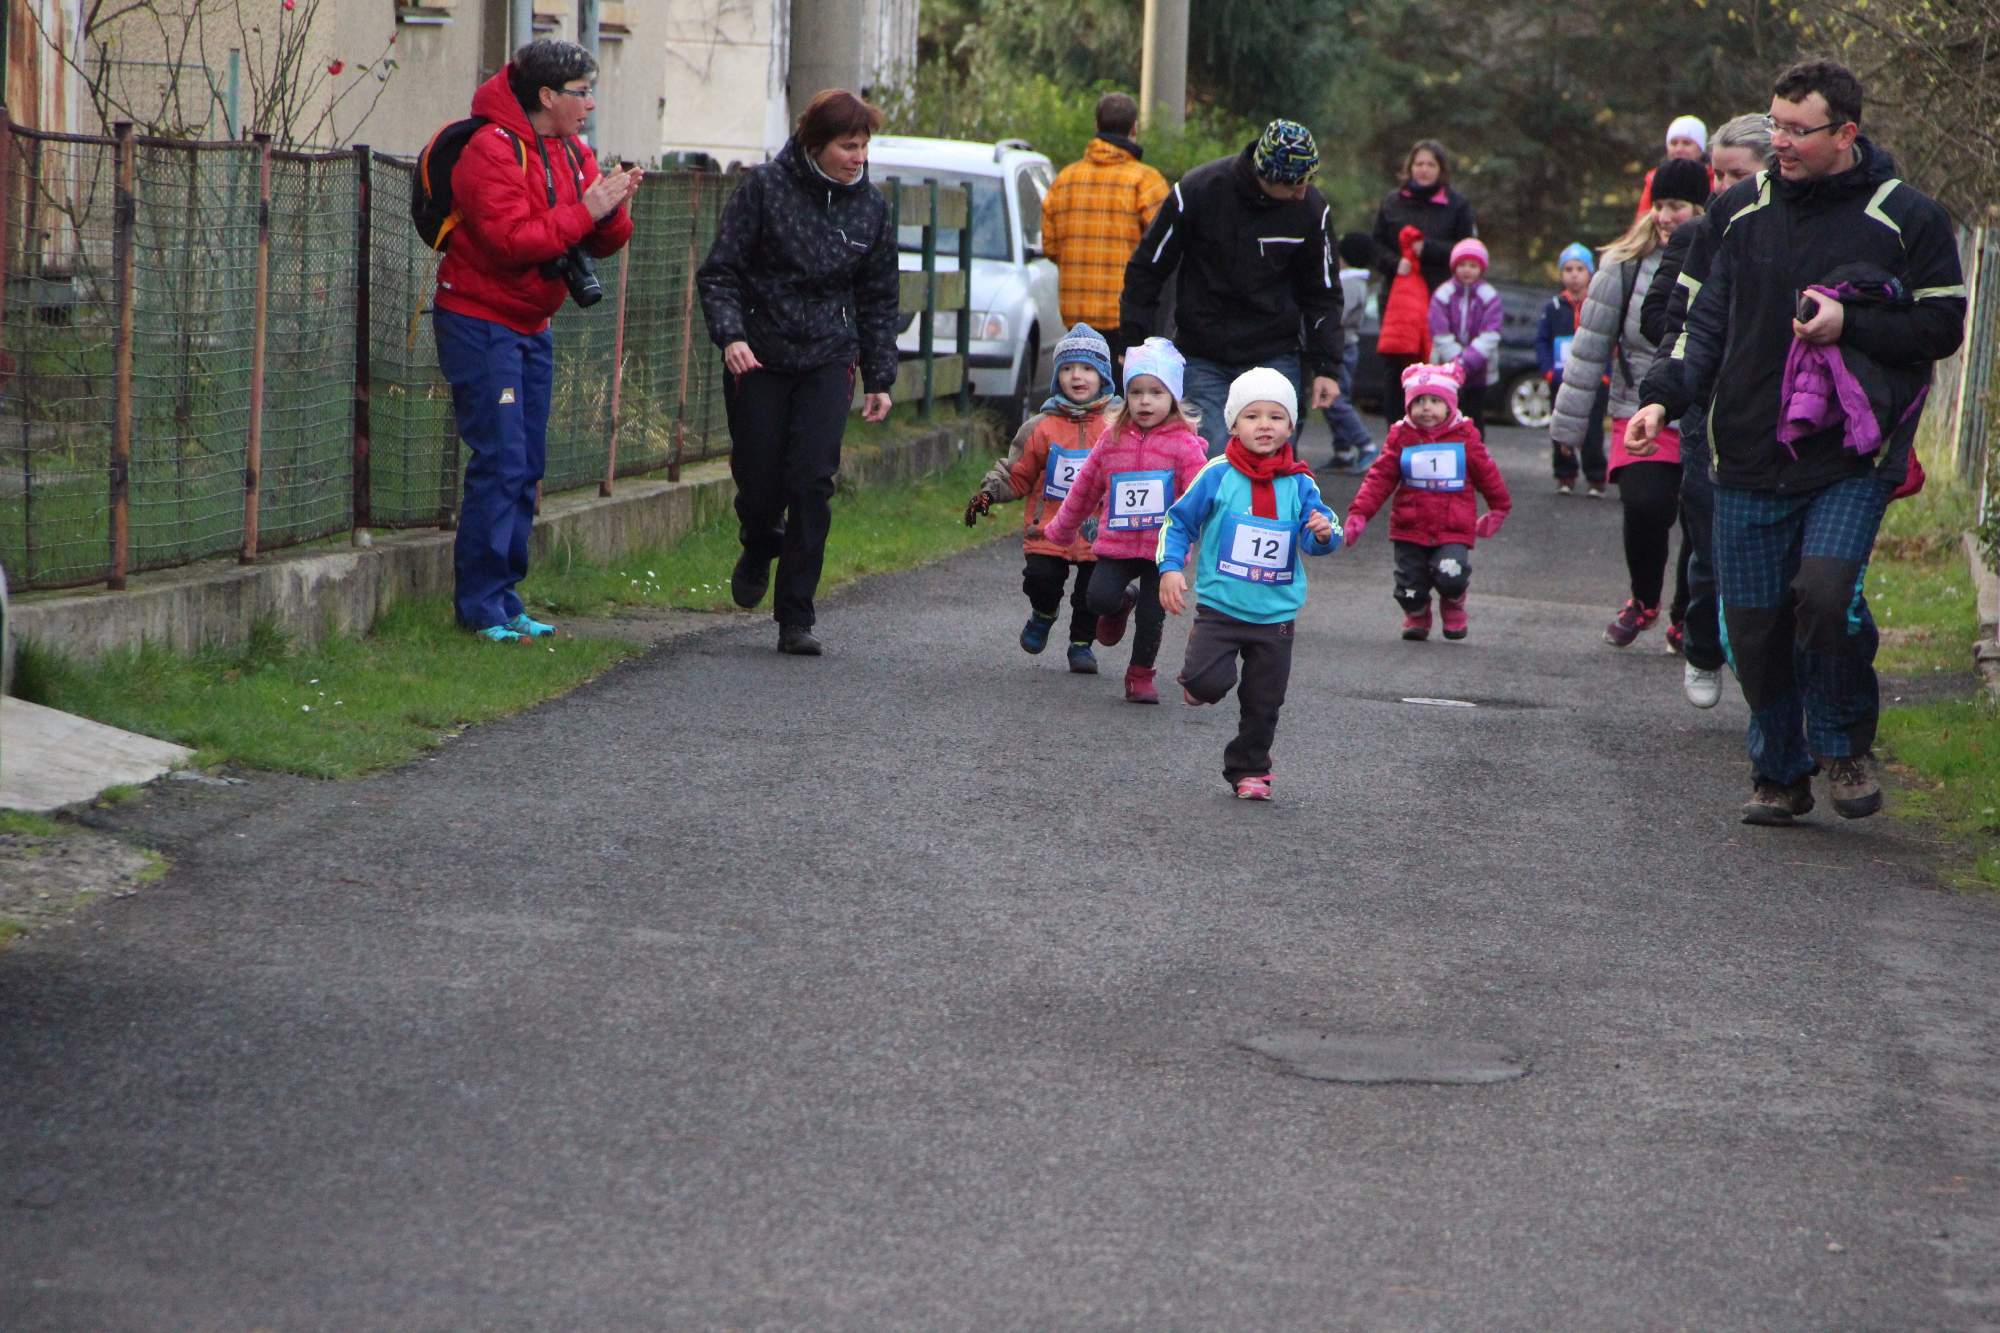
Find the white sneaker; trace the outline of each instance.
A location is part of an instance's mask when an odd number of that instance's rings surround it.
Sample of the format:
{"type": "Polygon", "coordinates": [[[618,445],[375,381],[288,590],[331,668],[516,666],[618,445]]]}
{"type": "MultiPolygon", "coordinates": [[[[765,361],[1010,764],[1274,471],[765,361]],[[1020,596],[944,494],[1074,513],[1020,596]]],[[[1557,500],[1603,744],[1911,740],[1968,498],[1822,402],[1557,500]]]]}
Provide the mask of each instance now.
{"type": "Polygon", "coordinates": [[[1685,695],[1690,704],[1698,708],[1707,709],[1717,705],[1721,696],[1720,673],[1715,670],[1704,670],[1689,663],[1684,665],[1683,682],[1685,695]]]}

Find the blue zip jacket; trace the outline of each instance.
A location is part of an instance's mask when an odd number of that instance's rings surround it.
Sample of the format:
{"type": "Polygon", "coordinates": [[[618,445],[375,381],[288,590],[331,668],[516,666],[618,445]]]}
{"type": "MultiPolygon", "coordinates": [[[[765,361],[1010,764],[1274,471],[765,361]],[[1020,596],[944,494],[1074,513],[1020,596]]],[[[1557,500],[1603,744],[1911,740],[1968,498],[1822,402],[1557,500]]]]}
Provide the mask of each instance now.
{"type": "Polygon", "coordinates": [[[1222,457],[1211,459],[1169,511],[1160,538],[1157,559],[1163,572],[1183,571],[1191,542],[1200,538],[1200,565],[1194,580],[1199,602],[1245,623],[1272,624],[1293,620],[1306,601],[1308,579],[1298,554],[1318,556],[1331,553],[1341,545],[1340,519],[1323,500],[1313,477],[1301,473],[1273,480],[1277,519],[1261,519],[1252,514],[1252,482],[1222,457]],[[1322,542],[1305,529],[1306,516],[1315,511],[1326,515],[1334,526],[1331,541],[1322,542]]]}

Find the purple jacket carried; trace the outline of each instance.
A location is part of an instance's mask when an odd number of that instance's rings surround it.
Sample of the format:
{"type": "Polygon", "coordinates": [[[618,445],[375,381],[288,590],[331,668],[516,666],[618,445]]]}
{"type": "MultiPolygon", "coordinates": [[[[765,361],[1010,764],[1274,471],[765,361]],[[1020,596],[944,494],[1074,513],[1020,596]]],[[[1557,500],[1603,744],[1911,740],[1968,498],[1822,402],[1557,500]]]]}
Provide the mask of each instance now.
{"type": "MultiPolygon", "coordinates": [[[[1883,369],[1864,354],[1841,346],[1809,344],[1795,338],[1788,352],[1780,389],[1780,409],[1775,438],[1796,459],[1796,442],[1839,427],[1843,448],[1864,458],[1882,448],[1893,432],[1921,409],[1929,388],[1927,380],[1905,399],[1884,382],[1883,369]]],[[[1816,284],[1806,289],[1848,304],[1893,304],[1903,299],[1900,284],[1883,274],[1880,281],[1847,281],[1832,285],[1816,284]]]]}
{"type": "Polygon", "coordinates": [[[1429,309],[1429,322],[1433,340],[1432,361],[1441,364],[1458,363],[1464,368],[1466,387],[1479,387],[1489,382],[1489,368],[1496,360],[1501,337],[1503,310],[1499,293],[1484,279],[1469,286],[1453,278],[1436,288],[1429,309]]]}

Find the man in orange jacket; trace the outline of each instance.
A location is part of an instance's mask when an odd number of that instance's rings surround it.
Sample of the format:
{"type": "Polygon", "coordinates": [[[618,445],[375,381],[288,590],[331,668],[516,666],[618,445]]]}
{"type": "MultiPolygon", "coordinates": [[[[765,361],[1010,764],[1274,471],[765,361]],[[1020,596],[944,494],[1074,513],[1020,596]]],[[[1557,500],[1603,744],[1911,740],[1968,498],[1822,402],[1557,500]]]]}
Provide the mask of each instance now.
{"type": "Polygon", "coordinates": [[[1110,93],[1101,98],[1096,109],[1097,134],[1086,148],[1084,158],[1063,168],[1043,201],[1042,249],[1060,271],[1059,302],[1064,325],[1086,324],[1109,333],[1112,367],[1122,385],[1122,349],[1117,332],[1126,263],[1167,195],[1169,186],[1160,171],[1143,163],[1141,146],[1132,137],[1138,118],[1137,102],[1125,93],[1110,93]]]}

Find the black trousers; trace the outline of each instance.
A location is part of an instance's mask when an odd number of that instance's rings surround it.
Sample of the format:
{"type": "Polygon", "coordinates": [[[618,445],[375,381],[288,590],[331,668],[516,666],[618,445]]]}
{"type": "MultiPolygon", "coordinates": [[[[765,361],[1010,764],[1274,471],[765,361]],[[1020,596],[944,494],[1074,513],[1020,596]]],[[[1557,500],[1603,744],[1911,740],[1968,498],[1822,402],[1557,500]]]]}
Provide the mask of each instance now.
{"type": "Polygon", "coordinates": [[[1134,614],[1131,666],[1149,668],[1155,664],[1162,639],[1165,614],[1159,600],[1160,571],[1156,562],[1143,559],[1110,559],[1099,557],[1088,583],[1088,607],[1098,616],[1115,615],[1121,606],[1125,588],[1136,579],[1140,588],[1134,614]]]}
{"type": "Polygon", "coordinates": [[[1419,357],[1383,356],[1384,373],[1383,396],[1383,411],[1388,424],[1393,425],[1405,415],[1406,407],[1401,380],[1402,372],[1411,365],[1419,363],[1419,357]]]}
{"type": "Polygon", "coordinates": [[[1704,670],[1719,670],[1726,662],[1720,636],[1719,605],[1714,572],[1713,524],[1715,499],[1707,438],[1702,424],[1692,414],[1683,420],[1681,510],[1683,580],[1677,585],[1675,601],[1684,624],[1684,656],[1689,663],[1704,670]]]}
{"type": "Polygon", "coordinates": [[[1590,410],[1589,419],[1584,439],[1572,454],[1565,456],[1559,446],[1551,444],[1553,476],[1559,480],[1575,480],[1579,474],[1579,461],[1582,475],[1587,484],[1601,486],[1605,479],[1607,467],[1604,434],[1604,422],[1608,409],[1609,385],[1600,381],[1599,390],[1590,410]]]}
{"type": "Polygon", "coordinates": [[[1395,600],[1409,613],[1427,610],[1433,589],[1443,600],[1464,597],[1468,589],[1471,570],[1468,547],[1457,542],[1431,546],[1399,540],[1394,542],[1395,600]]]}
{"type": "Polygon", "coordinates": [[[1179,681],[1190,694],[1208,704],[1220,701],[1232,687],[1239,687],[1239,732],[1224,750],[1224,777],[1231,785],[1244,776],[1267,776],[1271,771],[1271,749],[1288,685],[1294,639],[1294,622],[1259,624],[1241,621],[1206,606],[1200,606],[1191,630],[1179,681]]]}
{"type": "Polygon", "coordinates": [[[1037,615],[1045,619],[1054,619],[1060,608],[1071,568],[1076,569],[1075,586],[1070,598],[1071,612],[1069,638],[1070,644],[1089,643],[1096,635],[1096,616],[1088,606],[1088,587],[1095,562],[1071,562],[1061,557],[1037,553],[1026,554],[1023,575],[1023,589],[1037,615]]]}
{"type": "Polygon", "coordinates": [[[1632,597],[1643,607],[1658,608],[1661,601],[1672,533],[1680,508],[1681,465],[1677,462],[1642,461],[1625,464],[1617,478],[1623,510],[1623,541],[1632,597]]]}
{"type": "Polygon", "coordinates": [[[1477,386],[1462,386],[1459,391],[1459,410],[1464,416],[1483,431],[1485,427],[1484,422],[1484,409],[1488,386],[1482,384],[1477,386]]]}
{"type": "Polygon", "coordinates": [[[738,491],[735,503],[743,548],[755,557],[778,560],[774,584],[774,617],[780,625],[810,627],[815,623],[814,596],[821,575],[842,438],[853,398],[853,368],[842,363],[794,373],[760,369],[739,377],[725,373],[725,403],[731,440],[730,468],[738,491]]]}

